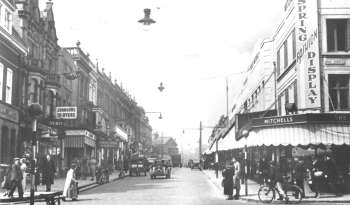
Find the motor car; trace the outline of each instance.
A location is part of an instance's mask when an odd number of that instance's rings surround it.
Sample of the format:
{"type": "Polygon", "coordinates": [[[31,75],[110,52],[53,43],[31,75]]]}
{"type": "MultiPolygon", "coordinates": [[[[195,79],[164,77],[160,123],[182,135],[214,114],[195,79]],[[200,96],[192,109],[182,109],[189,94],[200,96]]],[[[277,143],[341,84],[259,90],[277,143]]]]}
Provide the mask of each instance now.
{"type": "Polygon", "coordinates": [[[168,179],[171,177],[171,164],[170,160],[156,160],[150,170],[150,178],[153,179],[158,178],[156,177],[162,176],[168,179]]]}
{"type": "Polygon", "coordinates": [[[193,161],[192,165],[191,166],[191,170],[196,169],[202,170],[202,167],[200,161],[193,161]]]}

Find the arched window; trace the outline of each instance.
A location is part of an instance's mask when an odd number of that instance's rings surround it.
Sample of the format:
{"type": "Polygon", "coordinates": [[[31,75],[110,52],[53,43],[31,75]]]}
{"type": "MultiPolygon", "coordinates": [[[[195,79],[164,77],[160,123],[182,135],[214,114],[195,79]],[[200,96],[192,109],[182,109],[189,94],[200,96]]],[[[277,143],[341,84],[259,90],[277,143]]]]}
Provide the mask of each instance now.
{"type": "Polygon", "coordinates": [[[9,163],[10,161],[9,156],[8,152],[9,154],[9,131],[8,127],[4,126],[1,129],[1,154],[0,159],[2,163],[9,163]]]}

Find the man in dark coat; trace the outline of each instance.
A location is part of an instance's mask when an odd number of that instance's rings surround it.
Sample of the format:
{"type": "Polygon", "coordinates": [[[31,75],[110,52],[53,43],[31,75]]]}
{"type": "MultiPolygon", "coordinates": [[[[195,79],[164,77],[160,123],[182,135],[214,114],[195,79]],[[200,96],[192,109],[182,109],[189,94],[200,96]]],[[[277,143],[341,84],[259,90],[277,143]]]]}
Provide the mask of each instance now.
{"type": "Polygon", "coordinates": [[[228,164],[224,170],[223,169],[222,174],[223,178],[222,185],[224,188],[224,195],[228,195],[227,200],[233,200],[233,182],[234,168],[232,164],[228,164]]]}
{"type": "Polygon", "coordinates": [[[23,194],[22,181],[23,177],[22,172],[20,168],[20,162],[19,158],[15,158],[14,164],[12,165],[10,173],[10,180],[11,186],[10,191],[8,196],[11,197],[12,197],[14,192],[17,187],[18,190],[19,198],[23,198],[23,194]]]}
{"type": "Polygon", "coordinates": [[[297,158],[295,161],[295,163],[296,163],[293,171],[294,173],[294,177],[296,181],[296,184],[301,188],[303,193],[302,192],[303,197],[305,197],[304,184],[304,180],[306,171],[304,167],[304,162],[301,160],[297,158]]]}
{"type": "Polygon", "coordinates": [[[54,182],[55,170],[55,165],[49,154],[47,154],[43,161],[42,166],[42,184],[45,185],[46,185],[46,190],[47,192],[51,191],[51,186],[54,182]]]}
{"type": "Polygon", "coordinates": [[[338,175],[336,166],[334,162],[330,157],[331,156],[327,155],[325,156],[324,167],[324,176],[328,185],[332,192],[339,196],[340,194],[337,187],[336,188],[337,181],[337,177],[338,175]]]}

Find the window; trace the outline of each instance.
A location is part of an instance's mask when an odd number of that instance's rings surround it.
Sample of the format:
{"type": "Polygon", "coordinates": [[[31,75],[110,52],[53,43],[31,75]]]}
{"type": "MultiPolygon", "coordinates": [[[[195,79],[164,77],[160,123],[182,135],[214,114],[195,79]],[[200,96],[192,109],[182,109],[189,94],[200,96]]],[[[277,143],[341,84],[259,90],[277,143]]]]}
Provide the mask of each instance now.
{"type": "Polygon", "coordinates": [[[327,51],[331,52],[342,51],[348,51],[350,48],[350,19],[328,19],[326,20],[327,28],[327,51]]]}
{"type": "Polygon", "coordinates": [[[296,48],[295,35],[295,31],[293,28],[293,30],[289,35],[285,41],[283,43],[277,52],[277,75],[278,75],[282,74],[284,70],[285,70],[292,64],[295,59],[296,55],[296,48]]]}
{"type": "Polygon", "coordinates": [[[338,110],[348,110],[350,109],[349,90],[350,79],[350,75],[329,75],[329,103],[329,107],[331,111],[338,110]]]}
{"type": "Polygon", "coordinates": [[[12,14],[7,10],[5,10],[5,24],[4,24],[7,30],[10,31],[12,26],[12,14]]]}
{"type": "Polygon", "coordinates": [[[3,80],[4,66],[1,62],[0,64],[0,100],[3,100],[3,80]]]}
{"type": "Polygon", "coordinates": [[[13,85],[12,87],[13,79],[13,71],[9,68],[7,68],[6,79],[6,97],[5,101],[6,103],[11,104],[12,102],[12,89],[13,85]]]}

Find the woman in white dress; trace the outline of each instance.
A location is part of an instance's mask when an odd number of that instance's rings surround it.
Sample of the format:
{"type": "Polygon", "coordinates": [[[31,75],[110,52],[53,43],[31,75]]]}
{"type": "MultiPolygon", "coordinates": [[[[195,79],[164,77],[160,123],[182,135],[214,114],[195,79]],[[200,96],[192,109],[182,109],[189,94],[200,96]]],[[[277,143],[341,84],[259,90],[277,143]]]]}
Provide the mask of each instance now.
{"type": "Polygon", "coordinates": [[[73,200],[73,201],[77,200],[78,196],[78,191],[77,182],[75,174],[75,171],[76,165],[74,164],[73,163],[67,173],[64,187],[63,192],[64,200],[69,199],[73,200]]]}

